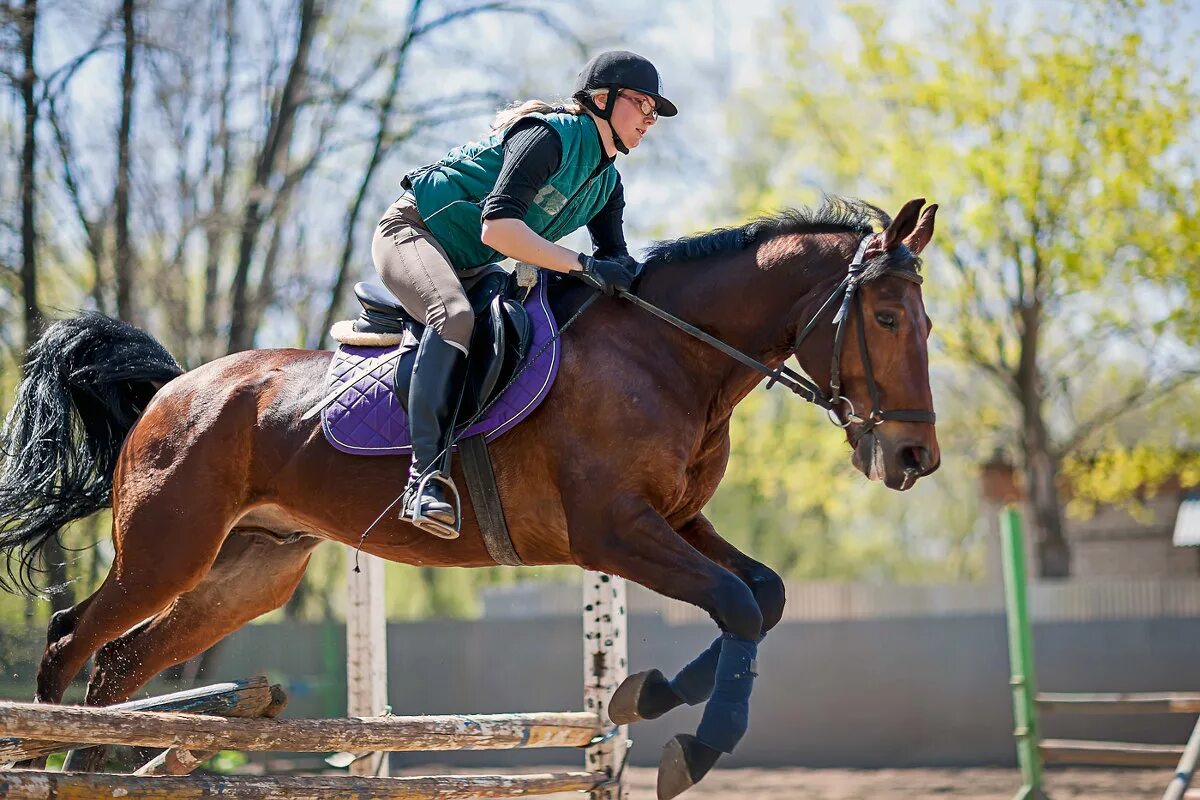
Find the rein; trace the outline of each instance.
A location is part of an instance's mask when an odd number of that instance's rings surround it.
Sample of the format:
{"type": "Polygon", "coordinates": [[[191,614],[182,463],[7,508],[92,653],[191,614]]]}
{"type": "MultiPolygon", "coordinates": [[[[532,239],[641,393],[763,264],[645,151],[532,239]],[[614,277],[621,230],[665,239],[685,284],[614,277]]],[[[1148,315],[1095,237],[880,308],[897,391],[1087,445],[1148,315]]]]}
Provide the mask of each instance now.
{"type": "MultiPolygon", "coordinates": [[[[867,346],[861,296],[857,291],[863,280],[865,252],[875,235],[869,235],[862,240],[844,278],[796,337],[792,349],[796,350],[814,328],[822,314],[841,295],[841,303],[833,322],[836,326],[831,369],[830,391],[827,395],[814,381],[784,364],[773,369],[741,351],[631,293],[621,292],[621,296],[636,306],[769,378],[767,389],[778,383],[807,401],[824,409],[833,423],[844,429],[852,424],[862,425],[856,438],[861,438],[886,420],[935,424],[936,413],[925,410],[882,410],[867,346]],[[857,414],[851,401],[841,393],[841,355],[851,305],[853,304],[858,324],[858,344],[866,375],[872,410],[865,418],[857,414]],[[839,420],[838,405],[846,406],[844,421],[839,420]]],[[[920,275],[900,270],[890,270],[885,274],[892,274],[920,285],[923,281],[920,275]]]]}

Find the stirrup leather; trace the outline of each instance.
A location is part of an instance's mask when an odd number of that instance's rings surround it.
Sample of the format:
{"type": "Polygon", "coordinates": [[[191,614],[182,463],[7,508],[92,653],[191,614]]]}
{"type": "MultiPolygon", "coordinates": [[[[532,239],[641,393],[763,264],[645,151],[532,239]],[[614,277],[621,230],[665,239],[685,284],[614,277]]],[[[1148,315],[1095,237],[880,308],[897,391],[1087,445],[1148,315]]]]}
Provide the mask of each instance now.
{"type": "Polygon", "coordinates": [[[419,529],[443,539],[457,539],[461,533],[462,511],[460,494],[453,480],[437,470],[422,477],[417,484],[406,489],[402,501],[401,518],[409,521],[419,529]],[[430,481],[434,481],[444,486],[453,497],[455,520],[453,527],[432,518],[425,516],[419,498],[423,496],[430,481]],[[410,518],[409,511],[411,505],[413,513],[410,518]],[[414,503],[414,492],[416,499],[414,503]]]}

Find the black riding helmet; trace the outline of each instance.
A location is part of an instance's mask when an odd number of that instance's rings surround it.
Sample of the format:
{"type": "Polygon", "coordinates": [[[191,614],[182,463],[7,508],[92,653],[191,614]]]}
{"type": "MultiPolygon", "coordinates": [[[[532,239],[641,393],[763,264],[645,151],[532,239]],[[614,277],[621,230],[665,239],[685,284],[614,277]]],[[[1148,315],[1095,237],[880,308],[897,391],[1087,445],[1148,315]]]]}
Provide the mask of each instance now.
{"type": "Polygon", "coordinates": [[[616,94],[621,89],[632,89],[655,99],[657,114],[664,117],[675,116],[678,112],[676,106],[662,95],[662,82],[658,71],[650,61],[639,55],[628,51],[607,51],[594,57],[586,64],[577,77],[572,96],[597,116],[608,123],[617,149],[624,154],[630,153],[613,128],[610,120],[614,107],[616,94]],[[607,90],[609,98],[604,109],[599,108],[588,93],[595,90],[607,90]]]}

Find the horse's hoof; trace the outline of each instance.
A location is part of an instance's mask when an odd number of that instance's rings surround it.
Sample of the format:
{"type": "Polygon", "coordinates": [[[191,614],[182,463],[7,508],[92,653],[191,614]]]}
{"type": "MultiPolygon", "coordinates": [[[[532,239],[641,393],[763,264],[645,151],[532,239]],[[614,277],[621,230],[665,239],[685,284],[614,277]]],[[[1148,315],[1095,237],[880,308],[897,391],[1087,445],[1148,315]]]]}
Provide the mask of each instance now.
{"type": "Polygon", "coordinates": [[[628,677],[619,685],[609,702],[608,713],[612,722],[617,725],[624,725],[634,722],[657,718],[679,705],[681,701],[671,688],[669,682],[658,669],[651,669],[628,677]]]}
{"type": "Polygon", "coordinates": [[[671,800],[701,780],[719,759],[721,752],[705,745],[690,734],[678,734],[665,745],[657,776],[657,800],[671,800]]]}

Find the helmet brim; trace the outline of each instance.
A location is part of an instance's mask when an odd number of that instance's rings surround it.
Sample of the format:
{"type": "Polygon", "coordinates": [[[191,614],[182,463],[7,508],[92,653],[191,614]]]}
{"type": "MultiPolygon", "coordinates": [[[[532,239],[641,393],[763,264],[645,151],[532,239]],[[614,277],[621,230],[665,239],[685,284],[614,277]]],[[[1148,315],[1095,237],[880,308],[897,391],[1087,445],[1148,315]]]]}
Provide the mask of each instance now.
{"type": "Polygon", "coordinates": [[[658,116],[663,117],[675,117],[678,113],[678,109],[673,103],[666,98],[656,93],[643,91],[644,94],[651,97],[655,100],[658,116]]]}

